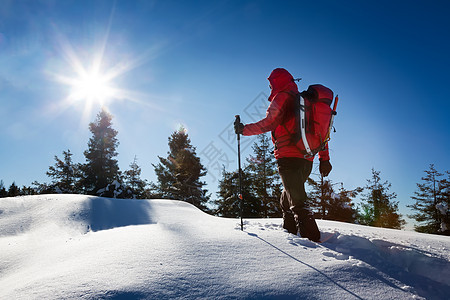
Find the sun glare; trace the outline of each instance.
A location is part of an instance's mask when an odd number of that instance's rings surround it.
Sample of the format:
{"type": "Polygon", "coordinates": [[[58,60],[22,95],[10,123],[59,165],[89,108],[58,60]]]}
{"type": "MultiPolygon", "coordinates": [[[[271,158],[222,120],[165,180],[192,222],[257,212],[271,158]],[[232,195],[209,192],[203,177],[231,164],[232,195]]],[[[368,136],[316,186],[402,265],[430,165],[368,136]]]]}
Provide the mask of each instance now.
{"type": "Polygon", "coordinates": [[[125,68],[119,68],[118,66],[129,65],[120,61],[111,66],[107,63],[108,59],[105,55],[109,31],[109,27],[107,32],[101,42],[94,51],[90,51],[91,57],[80,56],[78,52],[87,53],[85,49],[79,49],[75,50],[65,36],[56,31],[56,35],[61,55],[67,64],[67,68],[60,69],[59,72],[49,72],[52,77],[58,82],[63,84],[68,87],[67,96],[61,103],[61,108],[66,109],[74,105],[83,107],[83,121],[90,116],[93,109],[105,106],[116,100],[124,98],[124,90],[114,87],[114,80],[125,72],[125,68]]]}
{"type": "Polygon", "coordinates": [[[83,112],[81,122],[83,125],[92,115],[92,111],[101,107],[106,107],[114,101],[130,101],[144,105],[154,106],[153,104],[140,100],[145,97],[142,94],[116,86],[119,77],[148,61],[152,56],[154,49],[152,48],[141,55],[136,57],[131,60],[118,60],[111,65],[111,59],[106,58],[106,50],[109,31],[109,27],[100,45],[96,50],[91,52],[92,56],[90,59],[82,56],[77,52],[86,53],[86,51],[75,50],[65,36],[56,32],[57,41],[60,48],[61,58],[67,63],[67,67],[60,68],[58,72],[47,71],[49,75],[54,80],[64,85],[68,88],[66,96],[63,101],[59,102],[56,106],[58,109],[65,110],[71,107],[82,107],[83,112]]]}
{"type": "Polygon", "coordinates": [[[102,104],[107,100],[115,96],[114,91],[106,77],[99,73],[94,71],[89,73],[82,74],[79,78],[73,80],[71,87],[71,91],[69,97],[75,100],[84,100],[90,102],[98,102],[102,104]]]}

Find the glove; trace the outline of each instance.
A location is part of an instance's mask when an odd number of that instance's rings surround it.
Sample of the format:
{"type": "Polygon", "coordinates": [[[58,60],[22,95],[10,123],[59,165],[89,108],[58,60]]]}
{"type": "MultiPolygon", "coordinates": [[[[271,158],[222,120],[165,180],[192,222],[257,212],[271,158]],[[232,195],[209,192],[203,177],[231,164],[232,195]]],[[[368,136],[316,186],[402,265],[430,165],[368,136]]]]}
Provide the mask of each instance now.
{"type": "Polygon", "coordinates": [[[237,134],[242,134],[243,132],[243,130],[245,125],[241,123],[236,119],[234,123],[234,127],[236,135],[237,134]]]}
{"type": "Polygon", "coordinates": [[[327,177],[331,171],[332,170],[332,166],[328,159],[325,161],[320,161],[319,170],[320,172],[323,177],[327,177]]]}

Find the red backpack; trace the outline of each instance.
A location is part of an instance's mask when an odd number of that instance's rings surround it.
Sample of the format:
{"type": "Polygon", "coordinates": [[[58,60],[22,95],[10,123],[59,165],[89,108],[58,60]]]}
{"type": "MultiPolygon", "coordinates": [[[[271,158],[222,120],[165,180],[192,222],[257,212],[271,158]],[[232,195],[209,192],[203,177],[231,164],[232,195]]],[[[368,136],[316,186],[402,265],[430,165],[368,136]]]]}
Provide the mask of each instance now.
{"type": "Polygon", "coordinates": [[[333,101],[333,94],[332,90],[320,84],[313,85],[310,85],[306,91],[302,92],[298,98],[299,112],[299,132],[295,134],[297,147],[302,150],[306,157],[312,157],[320,151],[325,150],[327,144],[330,139],[330,133],[332,129],[334,117],[336,114],[336,108],[338,100],[338,97],[336,96],[333,109],[330,107],[333,101]]]}

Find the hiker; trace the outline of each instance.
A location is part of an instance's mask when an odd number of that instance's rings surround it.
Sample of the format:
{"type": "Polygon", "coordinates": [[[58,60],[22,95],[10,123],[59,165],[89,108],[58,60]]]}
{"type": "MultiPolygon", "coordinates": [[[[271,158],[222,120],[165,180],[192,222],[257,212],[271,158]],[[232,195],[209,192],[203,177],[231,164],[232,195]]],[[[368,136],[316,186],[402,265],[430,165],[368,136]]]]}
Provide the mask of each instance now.
{"type": "MultiPolygon", "coordinates": [[[[280,200],[281,207],[283,212],[283,228],[294,235],[299,232],[301,236],[316,242],[320,242],[320,233],[312,213],[306,205],[307,196],[305,190],[305,183],[312,170],[314,156],[308,155],[293,141],[293,134],[299,131],[298,119],[296,115],[298,88],[292,75],[286,69],[278,68],[273,70],[268,79],[270,83],[271,93],[268,99],[270,103],[266,113],[266,117],[255,123],[244,125],[236,120],[234,126],[236,134],[247,136],[256,135],[271,131],[275,157],[277,161],[278,169],[284,188],[280,200]]],[[[328,148],[326,144],[323,150],[319,151],[320,167],[320,173],[324,176],[328,176],[332,168],[329,159],[328,148]]]]}

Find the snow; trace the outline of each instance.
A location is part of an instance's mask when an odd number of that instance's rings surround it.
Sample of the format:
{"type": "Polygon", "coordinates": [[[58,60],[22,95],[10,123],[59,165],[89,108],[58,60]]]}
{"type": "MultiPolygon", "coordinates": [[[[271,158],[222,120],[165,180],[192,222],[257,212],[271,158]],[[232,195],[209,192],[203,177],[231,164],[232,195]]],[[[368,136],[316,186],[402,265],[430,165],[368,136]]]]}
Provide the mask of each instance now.
{"type": "Polygon", "coordinates": [[[335,234],[327,242],[320,244],[290,234],[281,229],[281,219],[245,219],[244,231],[240,231],[240,220],[209,216],[186,202],[170,200],[133,200],[113,199],[79,195],[55,195],[0,198],[0,299],[203,299],[271,299],[275,298],[302,299],[447,299],[450,294],[450,237],[386,229],[329,221],[317,220],[323,235],[335,234]]]}

